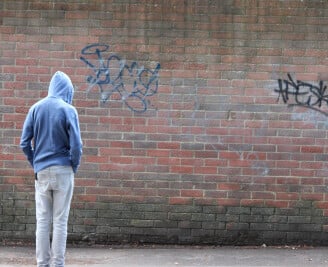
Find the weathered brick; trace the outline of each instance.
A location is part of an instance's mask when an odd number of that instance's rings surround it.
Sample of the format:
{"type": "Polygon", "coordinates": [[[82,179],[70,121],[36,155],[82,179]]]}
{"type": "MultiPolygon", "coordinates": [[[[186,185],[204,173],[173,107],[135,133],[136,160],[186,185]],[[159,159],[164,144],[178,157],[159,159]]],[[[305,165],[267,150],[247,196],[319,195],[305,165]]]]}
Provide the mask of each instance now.
{"type": "Polygon", "coordinates": [[[320,19],[328,7],[326,1],[258,1],[246,1],[220,4],[209,1],[198,1],[185,8],[186,2],[151,4],[105,3],[68,1],[55,3],[17,0],[0,2],[0,39],[1,50],[0,69],[0,190],[0,237],[34,239],[35,220],[33,172],[19,148],[19,139],[25,116],[30,106],[40,98],[46,96],[51,75],[58,69],[69,73],[75,87],[74,104],[79,112],[84,148],[82,162],[76,177],[75,190],[70,217],[69,240],[88,242],[130,242],[244,244],[327,243],[325,236],[318,233],[327,226],[328,204],[325,198],[327,170],[326,159],[327,114],[325,101],[320,90],[326,86],[327,70],[324,60],[328,46],[325,30],[320,19]],[[95,78],[102,80],[101,84],[89,82],[95,78]],[[269,5],[271,12],[270,17],[265,11],[269,5]],[[190,20],[188,26],[184,20],[185,16],[190,20]],[[82,55],[90,64],[79,59],[82,55]]]}

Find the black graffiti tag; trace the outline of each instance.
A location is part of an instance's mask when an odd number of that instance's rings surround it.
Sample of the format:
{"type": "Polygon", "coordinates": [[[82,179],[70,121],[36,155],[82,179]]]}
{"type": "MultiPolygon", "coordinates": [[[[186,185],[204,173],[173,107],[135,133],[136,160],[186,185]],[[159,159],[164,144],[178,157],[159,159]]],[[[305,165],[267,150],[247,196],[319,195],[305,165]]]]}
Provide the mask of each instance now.
{"type": "Polygon", "coordinates": [[[288,72],[288,80],[278,79],[278,83],[279,89],[274,89],[275,92],[279,93],[277,102],[281,97],[284,103],[289,103],[289,105],[297,105],[302,106],[316,110],[327,115],[326,113],[320,110],[320,109],[324,103],[328,106],[328,96],[326,93],[327,86],[321,80],[318,85],[318,86],[308,83],[297,80],[296,83],[288,72]]]}
{"type": "Polygon", "coordinates": [[[117,55],[111,55],[107,58],[103,58],[103,53],[109,50],[109,46],[107,45],[97,43],[89,45],[82,49],[80,59],[93,71],[92,75],[87,76],[87,81],[90,85],[89,91],[94,86],[98,86],[101,94],[101,101],[106,102],[114,93],[118,93],[121,99],[127,106],[132,111],[141,113],[146,111],[148,107],[148,102],[147,98],[157,93],[160,64],[157,64],[154,70],[147,69],[143,66],[139,66],[137,62],[133,62],[129,65],[117,55]]]}

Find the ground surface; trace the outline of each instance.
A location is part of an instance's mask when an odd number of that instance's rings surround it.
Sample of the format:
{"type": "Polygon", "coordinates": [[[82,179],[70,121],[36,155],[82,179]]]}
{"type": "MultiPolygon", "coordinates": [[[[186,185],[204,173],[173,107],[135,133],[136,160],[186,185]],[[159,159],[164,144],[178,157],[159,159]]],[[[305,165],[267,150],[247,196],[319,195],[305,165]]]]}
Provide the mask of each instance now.
{"type": "MultiPolygon", "coordinates": [[[[82,248],[68,247],[66,265],[68,267],[86,266],[91,267],[134,267],[139,266],[150,267],[167,267],[172,266],[185,267],[200,266],[204,267],[213,266],[241,266],[245,267],[252,266],[279,266],[298,267],[305,266],[309,267],[328,266],[328,248],[324,247],[313,248],[289,247],[210,247],[150,246],[145,247],[87,247],[82,248]]],[[[19,247],[15,246],[2,246],[0,249],[0,267],[35,266],[34,247],[30,246],[19,247]]]]}

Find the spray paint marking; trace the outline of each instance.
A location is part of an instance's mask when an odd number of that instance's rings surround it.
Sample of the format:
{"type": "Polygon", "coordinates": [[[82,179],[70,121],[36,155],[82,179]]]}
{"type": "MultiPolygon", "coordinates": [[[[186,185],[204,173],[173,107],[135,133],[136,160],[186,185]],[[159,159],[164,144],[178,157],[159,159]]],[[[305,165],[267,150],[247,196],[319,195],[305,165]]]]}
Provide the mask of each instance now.
{"type": "Polygon", "coordinates": [[[323,84],[323,80],[319,82],[318,86],[308,83],[297,80],[296,83],[292,78],[288,72],[288,80],[278,79],[278,83],[279,89],[274,89],[275,92],[279,93],[278,98],[278,102],[281,96],[284,103],[291,101],[295,103],[289,103],[289,106],[298,105],[296,106],[301,106],[315,110],[327,116],[328,116],[327,112],[321,110],[322,104],[324,103],[328,105],[328,96],[326,93],[327,86],[323,84]],[[291,95],[293,97],[292,101],[290,98],[291,95]]]}
{"type": "Polygon", "coordinates": [[[103,53],[109,51],[109,45],[101,44],[96,43],[89,45],[82,49],[80,58],[94,73],[91,75],[87,76],[87,81],[90,85],[87,91],[89,92],[94,86],[98,86],[100,90],[101,100],[106,103],[114,93],[118,93],[121,99],[127,106],[132,111],[141,113],[147,111],[149,101],[147,98],[157,93],[158,89],[158,83],[160,66],[159,62],[153,70],[148,69],[143,66],[139,66],[137,62],[133,62],[129,65],[117,55],[111,55],[107,58],[103,58],[103,53]]]}

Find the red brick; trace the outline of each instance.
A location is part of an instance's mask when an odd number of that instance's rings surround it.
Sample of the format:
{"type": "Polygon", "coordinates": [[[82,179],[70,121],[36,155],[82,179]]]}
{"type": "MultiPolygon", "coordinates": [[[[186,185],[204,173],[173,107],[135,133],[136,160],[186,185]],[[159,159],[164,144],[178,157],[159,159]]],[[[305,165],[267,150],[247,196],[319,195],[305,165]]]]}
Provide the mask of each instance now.
{"type": "Polygon", "coordinates": [[[302,146],[301,148],[301,152],[304,153],[322,153],[324,152],[324,148],[323,147],[309,146],[302,146]]]}
{"type": "Polygon", "coordinates": [[[86,202],[96,202],[97,200],[97,195],[76,195],[78,194],[74,195],[74,199],[72,205],[73,207],[75,203],[75,202],[79,202],[80,201],[85,203],[86,202]]]}
{"type": "Polygon", "coordinates": [[[217,198],[217,203],[218,205],[227,206],[239,206],[240,204],[240,200],[231,198],[232,199],[228,198],[219,198],[218,200],[217,198]]]}
{"type": "Polygon", "coordinates": [[[193,173],[193,167],[189,166],[170,166],[170,171],[173,173],[185,173],[185,174],[189,173],[193,173]]]}
{"type": "Polygon", "coordinates": [[[86,191],[85,189],[86,194],[90,195],[94,194],[99,195],[104,195],[108,194],[108,191],[109,189],[102,187],[86,187],[86,191]]]}
{"type": "Polygon", "coordinates": [[[179,149],[180,147],[180,143],[164,142],[158,142],[157,146],[159,150],[160,149],[179,149]]]}
{"type": "Polygon", "coordinates": [[[241,189],[241,185],[236,183],[222,183],[218,184],[218,189],[221,190],[229,191],[232,190],[239,190],[241,189]]]}
{"type": "Polygon", "coordinates": [[[181,190],[181,197],[203,197],[203,190],[181,190]]]}
{"type": "Polygon", "coordinates": [[[299,193],[285,193],[277,192],[276,194],[276,198],[280,200],[298,200],[299,198],[299,193]]]}
{"type": "Polygon", "coordinates": [[[75,178],[75,186],[82,187],[86,187],[93,186],[93,187],[97,185],[97,181],[94,179],[83,179],[75,178]]]}
{"type": "Polygon", "coordinates": [[[194,169],[194,173],[197,174],[202,174],[206,175],[211,174],[217,174],[217,167],[213,167],[207,166],[203,167],[197,166],[194,169]]]}
{"type": "Polygon", "coordinates": [[[185,198],[179,197],[173,197],[169,198],[169,204],[172,205],[190,205],[192,202],[192,198],[186,197],[185,198]]]}

